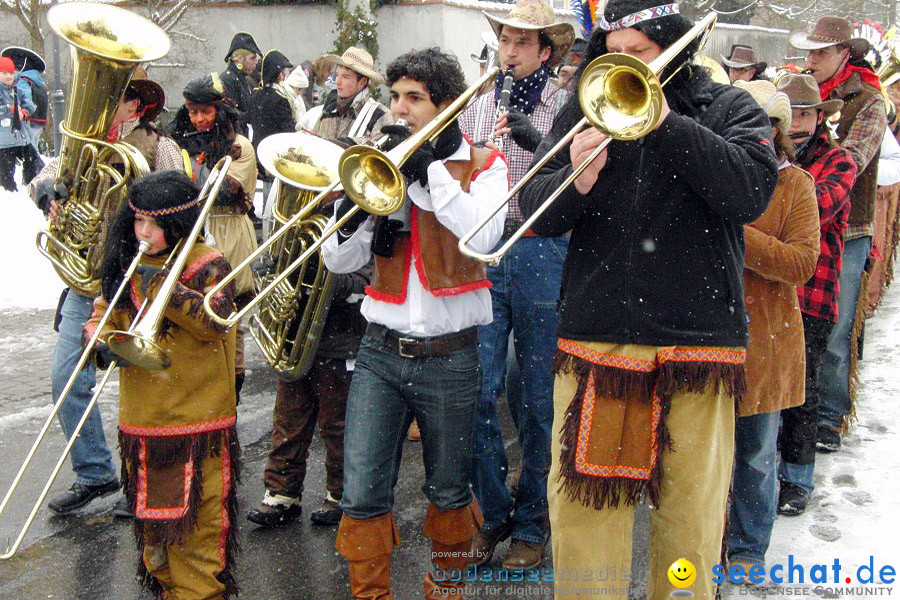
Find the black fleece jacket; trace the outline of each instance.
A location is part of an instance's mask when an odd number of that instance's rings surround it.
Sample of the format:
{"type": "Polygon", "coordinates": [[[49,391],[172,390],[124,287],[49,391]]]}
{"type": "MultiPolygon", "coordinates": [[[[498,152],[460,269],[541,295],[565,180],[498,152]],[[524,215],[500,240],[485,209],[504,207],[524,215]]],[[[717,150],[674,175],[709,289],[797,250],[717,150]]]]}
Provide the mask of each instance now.
{"type": "MultiPolygon", "coordinates": [[[[685,68],[664,88],[671,112],[659,128],[642,139],[628,142],[614,141],[609,145],[608,161],[591,191],[583,196],[571,185],[532,228],[540,235],[557,236],[572,230],[562,283],[559,336],[577,340],[656,345],[746,346],[747,320],[743,299],[744,226],[763,214],[777,184],[777,166],[768,118],[746,91],[713,83],[700,68],[690,72],[685,68]]],[[[568,148],[558,153],[523,189],[519,203],[527,216],[572,172],[568,148]]],[[[563,109],[534,158],[542,157],[582,115],[576,101],[563,109]]]]}

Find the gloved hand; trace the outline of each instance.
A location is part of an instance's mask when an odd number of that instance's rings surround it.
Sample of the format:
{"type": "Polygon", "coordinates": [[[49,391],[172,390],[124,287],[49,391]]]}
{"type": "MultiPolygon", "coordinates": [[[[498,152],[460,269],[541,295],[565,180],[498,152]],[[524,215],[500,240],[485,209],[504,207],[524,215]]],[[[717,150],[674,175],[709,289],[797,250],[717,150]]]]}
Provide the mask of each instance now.
{"type": "Polygon", "coordinates": [[[434,143],[434,157],[438,160],[444,160],[453,154],[459,147],[462,141],[462,134],[458,124],[458,120],[453,120],[439,135],[434,143]]]}
{"type": "Polygon", "coordinates": [[[510,109],[507,115],[507,125],[510,129],[510,135],[515,143],[524,149],[530,152],[534,152],[537,148],[541,141],[543,136],[533,125],[527,115],[515,109],[510,109]]]}
{"type": "Polygon", "coordinates": [[[140,278],[140,289],[143,296],[147,298],[147,292],[153,278],[158,274],[162,272],[162,270],[146,265],[138,265],[135,272],[140,278]]]}
{"type": "MultiPolygon", "coordinates": [[[[339,229],[338,243],[340,244],[343,240],[352,236],[362,223],[371,215],[361,208],[339,229]]],[[[336,201],[335,214],[335,220],[338,221],[350,211],[356,204],[345,195],[336,201]]]]}
{"type": "Polygon", "coordinates": [[[381,132],[390,137],[381,145],[380,149],[385,152],[389,151],[398,145],[413,134],[407,126],[393,124],[395,125],[388,125],[381,128],[381,132]]]}
{"type": "Polygon", "coordinates": [[[418,148],[400,168],[403,175],[407,177],[410,182],[417,181],[424,187],[428,185],[428,175],[427,170],[429,165],[437,160],[435,154],[435,149],[430,142],[425,142],[418,148]]]}
{"type": "Polygon", "coordinates": [[[128,362],[119,356],[105,343],[99,342],[96,347],[95,351],[96,363],[99,369],[107,369],[113,361],[118,361],[117,367],[124,368],[131,366],[128,362]]]}
{"type": "Polygon", "coordinates": [[[252,263],[251,268],[258,279],[262,279],[274,273],[276,269],[276,264],[272,257],[268,254],[265,254],[252,263]]]}
{"type": "Polygon", "coordinates": [[[35,184],[35,191],[33,200],[37,206],[45,216],[49,215],[51,205],[51,201],[58,201],[69,199],[69,194],[65,186],[61,182],[51,179],[45,179],[35,184]]]}

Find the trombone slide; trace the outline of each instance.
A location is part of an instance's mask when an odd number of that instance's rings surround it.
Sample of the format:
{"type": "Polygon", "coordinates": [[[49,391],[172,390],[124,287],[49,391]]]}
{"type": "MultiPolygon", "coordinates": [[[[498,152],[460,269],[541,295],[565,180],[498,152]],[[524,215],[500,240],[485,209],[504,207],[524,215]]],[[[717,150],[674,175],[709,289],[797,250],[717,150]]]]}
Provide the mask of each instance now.
{"type": "MultiPolygon", "coordinates": [[[[41,443],[72,388],[77,378],[89,359],[106,323],[110,317],[120,297],[129,284],[130,280],[143,256],[150,248],[149,243],[141,241],[138,252],[129,267],[107,310],[102,317],[95,332],[82,353],[59,398],[54,405],[17,474],[0,504],[0,515],[2,515],[41,443]]],[[[92,398],[87,406],[46,483],[13,544],[0,556],[0,560],[7,560],[16,553],[46,497],[74,443],[95,404],[109,377],[117,366],[117,361],[114,361],[106,371],[92,398]]],[[[138,322],[136,318],[132,325],[138,322]]]]}

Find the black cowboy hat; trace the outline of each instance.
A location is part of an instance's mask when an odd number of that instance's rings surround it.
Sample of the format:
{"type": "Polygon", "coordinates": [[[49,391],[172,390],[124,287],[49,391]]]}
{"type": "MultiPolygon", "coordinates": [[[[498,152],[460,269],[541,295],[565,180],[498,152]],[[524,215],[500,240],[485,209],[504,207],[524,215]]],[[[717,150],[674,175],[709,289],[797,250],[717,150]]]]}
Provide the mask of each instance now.
{"type": "Polygon", "coordinates": [[[225,62],[229,62],[233,53],[237,50],[244,49],[255,53],[261,56],[263,53],[259,48],[251,34],[244,32],[239,32],[231,39],[231,44],[225,58],[225,62]]]}
{"type": "Polygon", "coordinates": [[[142,120],[146,122],[154,122],[159,115],[165,108],[165,94],[162,87],[156,82],[148,78],[146,72],[142,67],[138,67],[133,75],[128,87],[140,96],[141,104],[144,109],[142,116],[142,120]]]}
{"type": "Polygon", "coordinates": [[[0,52],[0,56],[9,57],[12,61],[18,71],[23,71],[33,69],[41,73],[45,71],[46,65],[42,57],[33,51],[23,47],[11,46],[4,49],[0,52]]]}

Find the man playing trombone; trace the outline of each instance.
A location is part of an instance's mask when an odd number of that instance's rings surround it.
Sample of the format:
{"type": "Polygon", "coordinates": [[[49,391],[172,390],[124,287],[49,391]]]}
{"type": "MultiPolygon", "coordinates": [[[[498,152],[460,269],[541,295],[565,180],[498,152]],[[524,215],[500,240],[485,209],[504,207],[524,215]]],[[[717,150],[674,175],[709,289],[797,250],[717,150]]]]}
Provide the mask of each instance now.
{"type": "MultiPolygon", "coordinates": [[[[503,563],[504,569],[519,570],[537,567],[548,539],[546,492],[552,420],[552,383],[551,368],[556,326],[558,321],[557,302],[568,240],[566,236],[538,237],[531,233],[516,243],[498,266],[488,266],[494,321],[479,329],[479,359],[484,370],[481,401],[476,412],[475,436],[474,491],[484,512],[484,526],[473,542],[474,562],[479,566],[491,560],[496,544],[511,536],[513,541],[503,563]],[[516,353],[525,389],[521,397],[507,395],[522,447],[522,469],[514,499],[507,489],[508,464],[496,406],[503,391],[510,330],[514,336],[516,353]]],[[[528,169],[536,149],[565,100],[566,94],[550,81],[550,70],[564,58],[575,38],[572,25],[556,21],[552,8],[542,0],[521,0],[504,20],[486,15],[499,41],[499,60],[502,69],[492,90],[478,98],[460,118],[460,127],[470,139],[498,141],[508,161],[511,186],[517,183],[528,169]],[[503,79],[512,70],[512,88],[508,107],[500,104],[503,79]]],[[[520,227],[523,219],[517,196],[509,202],[504,238],[520,227]]]]}
{"type": "MultiPolygon", "coordinates": [[[[651,62],[659,81],[671,80],[661,91],[652,83],[649,106],[660,110],[631,141],[616,140],[600,152],[608,135],[593,127],[578,133],[566,149],[558,153],[525,186],[520,197],[524,214],[531,216],[574,170],[598,149],[599,153],[532,226],[542,236],[572,231],[562,288],[555,373],[552,461],[548,494],[555,573],[589,569],[631,573],[633,506],[643,496],[652,503],[648,599],[661,600],[673,589],[666,571],[682,556],[692,563],[698,575],[690,588],[696,598],[711,598],[714,593],[709,573],[719,561],[734,444],[734,404],[747,387],[742,367],[748,332],[743,290],[743,227],[764,212],[776,184],[777,168],[769,119],[745,91],[713,83],[705,71],[688,64],[712,21],[707,17],[696,28],[681,14],[678,4],[657,5],[651,0],[612,0],[606,7],[575,80],[603,90],[603,69],[587,65],[608,51],[629,55],[603,57],[604,63],[651,62]]],[[[583,117],[583,106],[573,97],[564,107],[536,156],[542,156],[583,117]]],[[[591,98],[587,108],[618,105],[614,97],[640,88],[612,80],[604,97],[591,98]]],[[[558,578],[557,596],[575,592],[558,578]]],[[[629,586],[621,577],[611,583],[618,590],[629,586]]],[[[608,125],[602,112],[591,121],[608,125]]]]}
{"type": "MultiPolygon", "coordinates": [[[[400,537],[393,515],[393,489],[400,463],[399,456],[409,424],[415,417],[421,429],[426,478],[424,491],[430,502],[425,517],[425,533],[432,541],[432,558],[437,568],[447,572],[466,567],[472,538],[482,523],[481,513],[470,489],[473,423],[481,385],[476,328],[492,321],[491,300],[484,266],[463,256],[457,248],[458,238],[488,212],[490,202],[507,191],[507,167],[497,151],[469,146],[451,114],[439,113],[467,91],[457,59],[433,48],[404,54],[387,67],[392,116],[409,124],[385,127],[389,146],[436,123],[447,126],[432,142],[424,142],[400,167],[408,182],[408,195],[402,208],[390,216],[371,219],[360,209],[336,235],[327,238],[322,251],[327,268],[336,273],[351,273],[366,264],[374,253],[374,272],[360,311],[370,324],[361,343],[349,395],[346,413],[343,512],[335,547],[349,562],[350,586],[353,598],[390,599],[390,556],[400,537]]],[[[458,582],[430,571],[425,581],[426,598],[462,598],[458,582]]],[[[500,211],[474,242],[485,251],[500,239],[505,211],[500,211]]],[[[346,197],[337,205],[336,218],[342,218],[353,204],[346,197]]]]}

